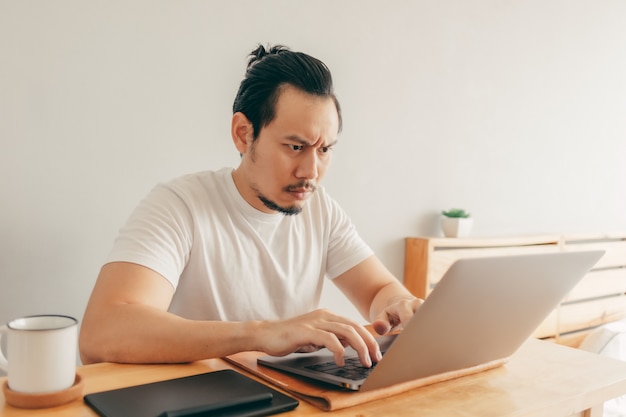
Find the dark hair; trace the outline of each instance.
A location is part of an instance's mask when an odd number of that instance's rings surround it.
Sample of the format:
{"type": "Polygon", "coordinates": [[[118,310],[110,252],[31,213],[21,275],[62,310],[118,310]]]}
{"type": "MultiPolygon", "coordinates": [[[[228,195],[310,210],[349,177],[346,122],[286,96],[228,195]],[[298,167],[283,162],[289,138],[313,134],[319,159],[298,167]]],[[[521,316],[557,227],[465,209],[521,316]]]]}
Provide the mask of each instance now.
{"type": "Polygon", "coordinates": [[[283,87],[287,84],[293,86],[306,93],[313,95],[332,98],[336,106],[339,120],[339,131],[342,126],[342,121],[340,105],[333,91],[332,77],[329,69],[322,61],[301,52],[293,52],[287,47],[280,45],[266,47],[261,44],[250,53],[245,77],[241,83],[233,104],[233,113],[240,112],[244,114],[253,125],[253,139],[257,138],[262,127],[266,126],[275,118],[275,107],[283,87]]]}

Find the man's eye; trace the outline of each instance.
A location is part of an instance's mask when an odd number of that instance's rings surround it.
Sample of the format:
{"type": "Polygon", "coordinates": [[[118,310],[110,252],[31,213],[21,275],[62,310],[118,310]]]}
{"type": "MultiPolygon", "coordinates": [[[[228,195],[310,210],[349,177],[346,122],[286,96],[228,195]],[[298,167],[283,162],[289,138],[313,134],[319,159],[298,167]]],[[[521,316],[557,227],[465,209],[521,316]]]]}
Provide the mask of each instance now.
{"type": "Polygon", "coordinates": [[[333,149],[332,148],[331,146],[326,146],[319,148],[319,152],[324,154],[329,152],[333,149]]]}
{"type": "Polygon", "coordinates": [[[301,151],[304,147],[303,145],[287,145],[294,151],[301,151]]]}

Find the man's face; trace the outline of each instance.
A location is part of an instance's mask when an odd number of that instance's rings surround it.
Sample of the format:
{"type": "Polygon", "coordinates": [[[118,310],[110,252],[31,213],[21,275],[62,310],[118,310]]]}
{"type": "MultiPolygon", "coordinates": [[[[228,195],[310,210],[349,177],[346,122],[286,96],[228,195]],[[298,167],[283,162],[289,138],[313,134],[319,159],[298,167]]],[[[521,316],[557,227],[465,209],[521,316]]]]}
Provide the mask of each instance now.
{"type": "Polygon", "coordinates": [[[305,202],[322,179],[330,163],[333,146],[336,142],[339,124],[337,110],[332,98],[309,95],[291,86],[285,86],[278,98],[274,120],[268,125],[262,128],[256,140],[252,142],[252,127],[243,114],[233,115],[233,135],[246,138],[239,141],[234,137],[238,149],[242,154],[241,164],[235,171],[233,175],[237,188],[247,202],[259,210],[267,213],[280,212],[287,214],[296,214],[300,212],[305,202]]]}

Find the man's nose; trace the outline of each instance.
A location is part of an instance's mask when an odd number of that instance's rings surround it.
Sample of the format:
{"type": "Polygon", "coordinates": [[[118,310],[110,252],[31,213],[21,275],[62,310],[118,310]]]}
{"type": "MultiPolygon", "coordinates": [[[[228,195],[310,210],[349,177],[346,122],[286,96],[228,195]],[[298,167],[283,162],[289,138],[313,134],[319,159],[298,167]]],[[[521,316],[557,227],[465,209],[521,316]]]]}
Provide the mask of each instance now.
{"type": "Polygon", "coordinates": [[[303,155],[297,170],[296,175],[298,178],[311,179],[315,179],[318,177],[319,165],[319,159],[316,152],[313,149],[313,152],[308,152],[307,154],[303,155]]]}

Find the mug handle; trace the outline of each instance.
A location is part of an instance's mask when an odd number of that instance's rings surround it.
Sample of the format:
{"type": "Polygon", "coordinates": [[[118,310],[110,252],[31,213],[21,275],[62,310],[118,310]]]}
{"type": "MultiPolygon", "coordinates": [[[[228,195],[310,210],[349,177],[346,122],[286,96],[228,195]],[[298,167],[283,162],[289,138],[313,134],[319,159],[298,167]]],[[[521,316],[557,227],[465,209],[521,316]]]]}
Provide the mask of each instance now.
{"type": "Polygon", "coordinates": [[[8,328],[6,325],[2,325],[1,327],[0,325],[0,369],[5,370],[3,371],[8,372],[8,363],[7,359],[2,352],[1,346],[1,342],[4,335],[8,333],[8,328]]]}

